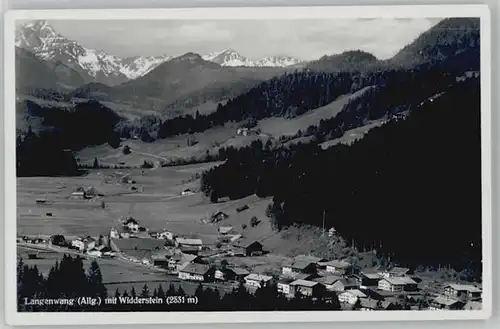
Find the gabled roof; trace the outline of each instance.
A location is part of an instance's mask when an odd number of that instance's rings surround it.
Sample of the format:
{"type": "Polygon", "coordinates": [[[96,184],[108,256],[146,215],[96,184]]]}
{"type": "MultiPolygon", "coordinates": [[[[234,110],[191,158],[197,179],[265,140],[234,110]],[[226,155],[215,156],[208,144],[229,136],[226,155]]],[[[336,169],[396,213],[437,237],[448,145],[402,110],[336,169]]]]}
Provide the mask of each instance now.
{"type": "Polygon", "coordinates": [[[300,286],[311,287],[315,286],[320,283],[313,281],[311,281],[299,279],[290,283],[290,286],[294,286],[296,285],[300,286]]]}
{"type": "Polygon", "coordinates": [[[198,239],[184,238],[179,237],[175,239],[176,242],[180,244],[193,245],[202,245],[203,243],[201,239],[198,239]]]}
{"type": "Polygon", "coordinates": [[[190,263],[188,264],[179,271],[192,274],[205,275],[210,269],[211,268],[207,265],[203,264],[192,263],[190,263]]]}
{"type": "Polygon", "coordinates": [[[434,298],[433,302],[440,305],[450,306],[458,303],[462,303],[458,300],[453,298],[451,298],[447,296],[440,295],[435,298],[434,298]]]}
{"type": "Polygon", "coordinates": [[[367,272],[361,272],[362,276],[364,276],[369,279],[381,279],[382,277],[379,273],[367,272]]]}
{"type": "Polygon", "coordinates": [[[409,273],[409,269],[407,268],[397,267],[393,267],[389,272],[390,274],[399,275],[405,275],[408,271],[409,273]]]}
{"type": "Polygon", "coordinates": [[[259,281],[259,282],[263,281],[265,282],[271,280],[272,278],[273,277],[261,274],[251,273],[245,277],[245,280],[247,280],[259,281]]]}
{"type": "Polygon", "coordinates": [[[243,268],[237,267],[233,268],[229,268],[225,269],[228,271],[232,271],[234,274],[239,275],[248,275],[250,272],[247,270],[243,268]]]}
{"type": "Polygon", "coordinates": [[[223,234],[230,232],[233,229],[232,226],[220,226],[219,228],[219,232],[223,234]]]}
{"type": "Polygon", "coordinates": [[[358,286],[359,284],[356,280],[348,278],[344,278],[336,281],[334,282],[336,283],[338,282],[345,286],[358,286]]]}
{"type": "Polygon", "coordinates": [[[312,280],[326,285],[331,285],[338,280],[342,279],[342,277],[333,275],[329,275],[328,276],[320,277],[312,280]]]}
{"type": "Polygon", "coordinates": [[[367,298],[359,298],[359,299],[361,306],[361,307],[371,309],[376,309],[377,307],[378,301],[373,299],[367,298]]]}
{"type": "Polygon", "coordinates": [[[394,277],[392,278],[386,278],[382,279],[393,285],[402,285],[413,284],[417,284],[414,280],[409,277],[394,277]]]}
{"type": "Polygon", "coordinates": [[[457,291],[467,291],[472,293],[475,292],[481,292],[482,290],[472,285],[458,284],[449,284],[445,285],[445,287],[450,287],[453,289],[457,291]]]}
{"type": "Polygon", "coordinates": [[[259,241],[253,240],[238,240],[233,243],[232,246],[237,247],[243,248],[247,248],[255,244],[262,246],[262,245],[259,241]]]}
{"type": "Polygon", "coordinates": [[[305,269],[311,265],[312,265],[316,264],[314,262],[304,261],[296,261],[291,264],[292,265],[286,265],[294,269],[304,270],[305,269]]]}
{"type": "Polygon", "coordinates": [[[353,289],[351,290],[347,290],[342,294],[350,294],[356,296],[356,297],[365,298],[367,297],[367,295],[361,291],[357,289],[353,289]]]}
{"type": "Polygon", "coordinates": [[[322,262],[319,264],[322,266],[330,266],[338,268],[343,268],[343,269],[347,268],[352,265],[351,264],[345,261],[339,260],[330,260],[332,261],[322,262]]]}

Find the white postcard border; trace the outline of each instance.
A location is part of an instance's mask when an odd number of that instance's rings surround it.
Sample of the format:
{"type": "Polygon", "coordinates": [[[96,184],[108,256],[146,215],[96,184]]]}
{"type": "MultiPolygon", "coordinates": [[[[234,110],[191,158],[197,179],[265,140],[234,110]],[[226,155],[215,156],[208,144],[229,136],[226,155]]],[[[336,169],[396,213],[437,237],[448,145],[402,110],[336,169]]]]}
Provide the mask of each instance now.
{"type": "Polygon", "coordinates": [[[5,83],[4,89],[5,175],[5,277],[6,321],[10,325],[153,324],[250,323],[304,322],[381,321],[460,320],[488,319],[492,312],[492,270],[491,161],[491,33],[490,12],[487,5],[403,5],[401,6],[349,6],[307,7],[255,7],[215,8],[133,9],[60,10],[21,10],[7,12],[4,18],[4,61],[5,83]],[[481,21],[481,113],[482,211],[483,285],[483,309],[475,311],[380,311],[372,312],[326,311],[237,312],[83,312],[35,313],[17,312],[16,271],[16,219],[15,126],[15,50],[14,45],[15,21],[22,19],[85,19],[106,20],[129,19],[289,19],[393,18],[437,17],[480,17],[481,21]]]}

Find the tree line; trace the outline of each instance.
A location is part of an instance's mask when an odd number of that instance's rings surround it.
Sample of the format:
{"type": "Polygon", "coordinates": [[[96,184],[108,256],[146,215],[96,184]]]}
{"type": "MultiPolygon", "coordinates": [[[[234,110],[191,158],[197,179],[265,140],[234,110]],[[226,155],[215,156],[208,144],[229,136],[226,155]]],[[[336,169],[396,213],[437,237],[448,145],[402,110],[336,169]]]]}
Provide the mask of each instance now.
{"type": "Polygon", "coordinates": [[[356,247],[377,249],[403,264],[414,265],[427,264],[431,265],[448,264],[458,267],[471,267],[481,273],[481,159],[480,128],[480,94],[479,79],[469,79],[455,85],[440,96],[424,102],[420,100],[412,103],[413,109],[405,120],[391,121],[380,127],[370,130],[364,138],[350,145],[337,145],[324,150],[317,143],[303,144],[287,147],[269,148],[257,141],[231,155],[225,163],[209,170],[202,175],[201,190],[215,202],[221,197],[240,198],[254,193],[260,196],[274,196],[268,212],[275,227],[279,229],[297,223],[333,227],[348,241],[353,241],[356,247]]]}

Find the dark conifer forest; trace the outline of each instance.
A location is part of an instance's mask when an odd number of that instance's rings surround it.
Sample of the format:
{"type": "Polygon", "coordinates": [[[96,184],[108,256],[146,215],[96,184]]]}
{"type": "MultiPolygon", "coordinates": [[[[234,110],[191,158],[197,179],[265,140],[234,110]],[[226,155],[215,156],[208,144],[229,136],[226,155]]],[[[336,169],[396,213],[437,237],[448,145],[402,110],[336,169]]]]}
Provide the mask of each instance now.
{"type": "Polygon", "coordinates": [[[349,146],[339,145],[323,151],[316,143],[268,150],[258,142],[238,151],[223,164],[202,175],[202,190],[209,196],[238,198],[255,193],[260,196],[274,196],[269,210],[270,218],[277,229],[297,223],[321,226],[325,214],[326,227],[334,227],[347,240],[353,239],[357,247],[374,248],[407,264],[433,261],[437,265],[441,261],[464,267],[470,266],[470,262],[480,267],[481,251],[481,212],[480,94],[478,79],[470,79],[448,89],[440,96],[430,101],[414,103],[412,112],[406,120],[392,120],[381,127],[373,129],[362,139],[349,146]],[[460,218],[470,218],[470,221],[456,221],[460,218]]]}

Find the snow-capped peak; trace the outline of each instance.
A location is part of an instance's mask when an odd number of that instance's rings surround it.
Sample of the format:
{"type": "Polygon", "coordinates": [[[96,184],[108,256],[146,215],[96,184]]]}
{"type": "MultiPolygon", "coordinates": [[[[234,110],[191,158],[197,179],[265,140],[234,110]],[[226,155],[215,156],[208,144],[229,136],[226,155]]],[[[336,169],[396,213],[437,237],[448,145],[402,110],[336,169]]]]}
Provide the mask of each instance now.
{"type": "Polygon", "coordinates": [[[233,49],[229,48],[221,51],[209,53],[209,54],[202,56],[204,60],[211,61],[217,63],[222,66],[235,66],[258,67],[285,67],[293,65],[300,63],[300,60],[287,56],[273,56],[267,57],[257,60],[251,60],[244,56],[243,56],[233,49]]]}
{"type": "Polygon", "coordinates": [[[77,42],[69,39],[60,34],[45,20],[35,20],[20,26],[16,32],[16,46],[30,50],[38,57],[44,60],[52,60],[59,61],[73,68],[78,69],[98,82],[113,84],[136,78],[145,74],[171,57],[166,56],[143,57],[139,56],[123,58],[108,54],[104,51],[85,48],[77,42]]]}

